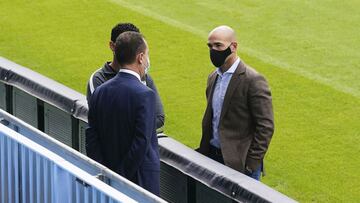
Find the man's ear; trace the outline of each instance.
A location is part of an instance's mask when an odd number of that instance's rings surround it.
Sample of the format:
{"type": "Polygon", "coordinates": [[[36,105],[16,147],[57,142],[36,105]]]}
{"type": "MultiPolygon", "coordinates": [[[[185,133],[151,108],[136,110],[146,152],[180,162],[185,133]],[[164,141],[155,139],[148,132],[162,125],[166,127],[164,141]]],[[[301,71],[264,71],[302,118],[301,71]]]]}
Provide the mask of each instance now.
{"type": "Polygon", "coordinates": [[[231,47],[230,47],[232,52],[236,52],[238,44],[236,43],[238,42],[233,42],[231,47]]]}
{"type": "Polygon", "coordinates": [[[109,47],[114,53],[115,51],[115,43],[111,41],[109,41],[109,47]]]}
{"type": "Polygon", "coordinates": [[[142,52],[137,55],[137,59],[139,64],[143,64],[144,62],[144,53],[142,52]]]}

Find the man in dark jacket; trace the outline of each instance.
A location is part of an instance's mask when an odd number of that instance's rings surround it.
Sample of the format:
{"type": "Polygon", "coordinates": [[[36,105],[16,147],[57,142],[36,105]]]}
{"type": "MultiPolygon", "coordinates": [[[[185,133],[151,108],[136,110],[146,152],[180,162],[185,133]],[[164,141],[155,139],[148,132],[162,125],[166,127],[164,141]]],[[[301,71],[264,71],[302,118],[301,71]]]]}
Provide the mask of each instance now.
{"type": "Polygon", "coordinates": [[[155,109],[156,97],[155,92],[141,82],[141,78],[145,76],[150,64],[148,47],[146,41],[140,33],[134,32],[124,32],[116,39],[115,56],[121,67],[118,74],[113,79],[106,82],[97,88],[90,99],[90,105],[88,117],[89,125],[86,131],[86,145],[87,155],[91,158],[103,164],[128,179],[155,194],[159,196],[159,184],[160,164],[158,146],[155,123],[155,109]]]}
{"type": "Polygon", "coordinates": [[[199,151],[213,159],[249,176],[258,180],[263,169],[263,160],[271,140],[274,130],[274,123],[271,93],[267,82],[263,76],[245,64],[237,55],[237,42],[235,33],[233,29],[227,26],[219,26],[210,32],[207,45],[209,46],[210,58],[216,69],[209,75],[206,89],[207,105],[202,124],[202,136],[199,151]]]}
{"type": "MultiPolygon", "coordinates": [[[[120,68],[119,63],[115,59],[115,54],[111,62],[106,62],[103,67],[97,70],[91,75],[87,85],[87,99],[89,104],[91,96],[96,88],[107,81],[113,78],[118,72],[120,68]]],[[[156,96],[156,127],[158,132],[162,132],[165,121],[165,116],[162,103],[158,92],[154,82],[150,75],[151,74],[145,74],[141,81],[154,91],[156,96]]],[[[113,27],[111,34],[111,41],[109,42],[109,46],[114,55],[115,47],[115,42],[117,37],[122,33],[128,31],[140,32],[140,30],[134,25],[130,23],[120,23],[113,27]]]]}

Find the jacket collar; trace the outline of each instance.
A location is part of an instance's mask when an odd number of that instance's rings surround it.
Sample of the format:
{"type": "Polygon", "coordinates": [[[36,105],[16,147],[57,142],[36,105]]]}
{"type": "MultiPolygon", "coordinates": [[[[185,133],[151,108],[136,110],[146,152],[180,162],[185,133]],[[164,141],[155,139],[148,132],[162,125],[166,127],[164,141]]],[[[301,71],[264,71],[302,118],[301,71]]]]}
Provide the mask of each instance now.
{"type": "Polygon", "coordinates": [[[127,69],[120,69],[119,72],[121,73],[125,73],[135,76],[141,83],[141,79],[139,74],[134,71],[127,69]]]}
{"type": "MultiPolygon", "coordinates": [[[[228,88],[227,93],[229,89],[232,89],[233,83],[240,79],[239,76],[240,75],[246,72],[246,67],[244,63],[240,60],[229,83],[229,84],[228,88]]],[[[210,103],[212,101],[213,91],[215,84],[218,75],[216,71],[214,71],[210,76],[209,80],[209,84],[211,88],[210,93],[209,99],[210,103]]],[[[226,93],[225,97],[227,95],[226,93]]]]}
{"type": "MultiPolygon", "coordinates": [[[[236,88],[241,80],[241,75],[245,73],[246,72],[246,68],[245,64],[241,61],[240,61],[233,75],[232,76],[225,94],[223,105],[220,117],[220,119],[221,121],[223,117],[228,109],[229,104],[232,96],[236,88]]],[[[215,70],[211,75],[209,79],[210,90],[210,94],[208,98],[208,108],[212,109],[211,108],[212,104],[213,93],[216,80],[217,80],[218,75],[215,70]]]]}
{"type": "Polygon", "coordinates": [[[246,67],[244,63],[241,60],[240,62],[232,77],[230,81],[225,95],[222,109],[220,117],[220,121],[226,113],[228,109],[230,102],[235,90],[238,86],[241,80],[241,75],[246,72],[246,67]]]}
{"type": "Polygon", "coordinates": [[[103,67],[103,72],[106,74],[112,75],[116,75],[117,73],[117,72],[113,70],[113,69],[110,65],[111,62],[106,62],[103,67]]]}
{"type": "Polygon", "coordinates": [[[235,61],[232,65],[226,72],[222,73],[220,69],[221,68],[216,68],[216,70],[217,74],[223,76],[221,75],[228,74],[233,74],[237,68],[239,63],[240,63],[241,59],[240,61],[240,58],[236,58],[238,59],[236,60],[235,61]]]}

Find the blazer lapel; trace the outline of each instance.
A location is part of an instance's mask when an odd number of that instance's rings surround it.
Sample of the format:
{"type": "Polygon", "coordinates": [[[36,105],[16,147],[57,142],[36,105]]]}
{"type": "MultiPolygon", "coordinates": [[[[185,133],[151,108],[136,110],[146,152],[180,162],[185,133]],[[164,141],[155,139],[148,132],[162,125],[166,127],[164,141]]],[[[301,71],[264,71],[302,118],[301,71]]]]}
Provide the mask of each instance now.
{"type": "Polygon", "coordinates": [[[241,81],[240,75],[245,72],[245,66],[241,60],[233,75],[230,81],[225,95],[222,109],[220,117],[220,121],[222,120],[227,111],[233,94],[235,90],[238,86],[240,81],[241,81]]]}
{"type": "MultiPolygon", "coordinates": [[[[206,125],[204,126],[211,126],[212,112],[212,100],[215,84],[217,79],[217,75],[215,71],[211,76],[210,76],[206,92],[207,96],[207,106],[205,112],[204,120],[202,120],[206,122],[202,123],[206,125]]],[[[211,129],[206,129],[209,130],[211,129]]]]}
{"type": "Polygon", "coordinates": [[[218,76],[216,72],[213,74],[212,74],[209,80],[209,95],[207,99],[208,101],[208,105],[209,103],[211,107],[213,94],[214,91],[215,83],[217,79],[217,75],[218,76]]]}

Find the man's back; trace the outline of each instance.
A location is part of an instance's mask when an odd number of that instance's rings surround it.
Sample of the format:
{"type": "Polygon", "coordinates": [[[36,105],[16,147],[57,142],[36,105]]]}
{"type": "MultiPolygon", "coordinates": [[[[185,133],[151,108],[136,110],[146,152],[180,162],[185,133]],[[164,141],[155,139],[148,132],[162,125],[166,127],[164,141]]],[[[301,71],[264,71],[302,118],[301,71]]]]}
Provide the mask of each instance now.
{"type": "MultiPolygon", "coordinates": [[[[110,66],[110,62],[106,62],[101,68],[92,73],[88,82],[87,87],[87,95],[86,93],[87,100],[90,107],[90,99],[96,88],[100,86],[117,75],[117,72],[110,66]]],[[[160,131],[158,132],[162,132],[162,128],[164,125],[165,119],[165,115],[159,93],[153,80],[149,73],[145,76],[146,86],[147,86],[155,92],[156,100],[156,128],[160,131]]]]}
{"type": "Polygon", "coordinates": [[[89,128],[87,132],[87,151],[89,156],[104,164],[111,169],[131,180],[137,183],[137,172],[144,170],[159,170],[159,163],[158,144],[155,129],[155,95],[153,91],[144,85],[134,76],[130,74],[120,72],[114,79],[105,83],[96,90],[90,100],[89,123],[89,128]],[[88,136],[92,134],[96,134],[96,136],[88,136]],[[97,141],[94,137],[98,137],[97,141]]]}

